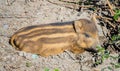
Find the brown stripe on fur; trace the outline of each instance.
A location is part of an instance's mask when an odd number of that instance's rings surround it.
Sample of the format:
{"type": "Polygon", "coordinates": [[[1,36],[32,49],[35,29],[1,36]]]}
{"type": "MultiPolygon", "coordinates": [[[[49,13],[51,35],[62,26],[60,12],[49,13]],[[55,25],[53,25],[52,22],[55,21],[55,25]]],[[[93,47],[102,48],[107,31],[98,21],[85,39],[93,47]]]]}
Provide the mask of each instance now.
{"type": "Polygon", "coordinates": [[[72,25],[73,25],[74,21],[69,21],[71,22],[61,22],[63,23],[60,22],[56,23],[44,24],[38,25],[34,25],[26,27],[23,28],[19,30],[19,32],[24,31],[26,31],[36,28],[48,26],[55,26],[53,27],[59,26],[72,25]]]}
{"type": "MultiPolygon", "coordinates": [[[[74,26],[70,25],[66,25],[62,26],[46,26],[40,27],[42,26],[38,27],[31,28],[28,30],[23,30],[19,32],[18,30],[17,35],[22,35],[29,34],[29,33],[37,31],[37,30],[48,29],[48,30],[57,28],[61,29],[66,28],[72,28],[74,26]]],[[[28,28],[30,27],[25,27],[28,28]]]]}
{"type": "Polygon", "coordinates": [[[18,44],[20,49],[23,48],[24,45],[28,42],[30,41],[27,39],[23,39],[25,40],[20,40],[22,41],[18,44]]]}
{"type": "Polygon", "coordinates": [[[73,42],[77,39],[75,39],[76,37],[71,35],[66,37],[62,37],[50,38],[41,38],[36,42],[41,42],[42,40],[42,43],[54,43],[52,44],[57,43],[58,43],[58,44],[62,42],[73,42]]]}
{"type": "MultiPolygon", "coordinates": [[[[54,38],[60,38],[58,37],[66,38],[70,37],[68,38],[73,37],[73,38],[78,36],[73,32],[59,33],[60,32],[56,33],[48,34],[43,34],[29,37],[21,36],[18,37],[19,40],[16,40],[20,42],[16,45],[21,45],[18,47],[22,47],[24,43],[24,42],[29,41],[38,41],[42,39],[42,38],[46,38],[47,39],[48,38],[52,40],[53,39],[54,41],[54,38]],[[22,38],[22,39],[19,38],[23,37],[22,38]]],[[[62,39],[61,41],[63,42],[62,39]]],[[[48,41],[50,41],[49,39],[48,41]]]]}
{"type": "MultiPolygon", "coordinates": [[[[70,32],[74,32],[74,30],[72,26],[71,28],[72,24],[71,26],[69,25],[65,25],[65,27],[63,26],[56,27],[52,29],[51,27],[48,29],[44,29],[44,27],[38,27],[43,29],[36,30],[31,32],[27,34],[25,34],[21,35],[23,34],[19,35],[19,33],[21,33],[20,31],[17,35],[16,33],[17,37],[15,37],[16,43],[15,44],[20,46],[17,47],[21,47],[24,45],[21,43],[24,43],[24,41],[30,41],[31,38],[36,38],[38,36],[45,35],[49,35],[58,33],[65,34],[63,33],[68,33],[69,35],[70,32]],[[68,26],[70,27],[67,27],[68,26]]],[[[34,26],[34,28],[35,28],[35,27],[34,26]]],[[[59,37],[59,36],[58,35],[58,37],[59,37]]],[[[32,41],[32,40],[31,39],[31,41],[32,41]]]]}
{"type": "Polygon", "coordinates": [[[71,35],[76,36],[76,34],[72,32],[68,33],[64,33],[62,34],[60,33],[56,33],[47,35],[45,34],[46,35],[37,36],[30,38],[29,39],[33,41],[36,41],[41,38],[53,38],[62,37],[66,37],[71,35]]]}
{"type": "Polygon", "coordinates": [[[73,32],[75,31],[71,28],[67,28],[63,29],[56,28],[54,29],[44,29],[32,32],[28,34],[22,36],[31,37],[33,37],[43,35],[47,34],[45,35],[48,35],[58,33],[64,34],[65,33],[73,32]]]}
{"type": "Polygon", "coordinates": [[[21,48],[21,43],[24,43],[22,42],[24,38],[25,37],[17,37],[17,39],[15,39],[16,43],[14,43],[18,46],[17,47],[21,48]]]}
{"type": "Polygon", "coordinates": [[[36,38],[34,37],[44,35],[49,35],[58,33],[65,34],[63,33],[68,33],[68,34],[75,31],[73,30],[75,29],[69,28],[71,29],[66,28],[68,29],[62,29],[56,28],[58,29],[54,28],[56,29],[51,29],[47,30],[49,29],[44,29],[37,31],[29,33],[29,34],[17,36],[16,39],[21,42],[23,42],[21,40],[29,38],[34,38],[32,37],[36,38]],[[19,38],[23,37],[22,38],[22,39],[19,38]]]}
{"type": "Polygon", "coordinates": [[[55,49],[56,47],[56,49],[60,47],[60,48],[63,47],[65,48],[66,47],[70,46],[70,43],[68,42],[63,42],[59,43],[55,43],[53,44],[47,43],[43,44],[42,46],[45,48],[55,49]]]}

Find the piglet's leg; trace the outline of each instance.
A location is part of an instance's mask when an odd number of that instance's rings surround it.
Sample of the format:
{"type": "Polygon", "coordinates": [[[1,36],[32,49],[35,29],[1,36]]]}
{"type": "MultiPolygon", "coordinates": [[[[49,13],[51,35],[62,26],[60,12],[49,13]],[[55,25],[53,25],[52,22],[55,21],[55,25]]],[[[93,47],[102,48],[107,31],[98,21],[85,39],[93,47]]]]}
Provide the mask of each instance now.
{"type": "Polygon", "coordinates": [[[64,52],[65,51],[61,48],[52,48],[48,49],[50,48],[44,48],[46,49],[42,49],[42,52],[41,50],[39,54],[42,56],[47,57],[52,55],[56,55],[64,52]]]}
{"type": "Polygon", "coordinates": [[[74,46],[69,50],[72,52],[76,54],[79,54],[84,52],[85,50],[82,48],[81,48],[76,45],[74,46]]]}

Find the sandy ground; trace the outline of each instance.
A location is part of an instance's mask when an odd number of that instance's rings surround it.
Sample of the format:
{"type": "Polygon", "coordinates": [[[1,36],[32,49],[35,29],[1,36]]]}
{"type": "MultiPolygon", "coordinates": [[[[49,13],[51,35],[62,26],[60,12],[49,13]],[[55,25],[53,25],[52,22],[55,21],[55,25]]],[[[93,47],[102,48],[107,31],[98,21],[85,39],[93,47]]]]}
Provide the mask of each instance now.
{"type": "MultiPolygon", "coordinates": [[[[104,68],[108,66],[110,66],[110,64],[109,62],[113,60],[105,60],[108,61],[100,65],[95,68],[96,67],[92,67],[92,65],[94,58],[91,56],[93,55],[88,52],[86,52],[84,53],[79,55],[77,59],[73,53],[67,51],[63,53],[58,55],[52,56],[45,58],[46,57],[37,56],[34,54],[27,53],[20,51],[15,50],[9,43],[9,39],[11,35],[19,29],[23,27],[32,25],[45,24],[57,22],[62,22],[76,20],[82,18],[91,18],[89,17],[88,17],[86,12],[78,12],[72,9],[71,9],[57,5],[50,3],[46,0],[0,0],[0,71],[43,71],[47,68],[51,70],[49,71],[53,71],[56,68],[60,70],[61,71],[99,71],[104,68]]],[[[115,69],[117,70],[111,70],[114,71],[120,71],[119,69],[115,69]]],[[[106,69],[105,71],[110,71],[106,69]]]]}

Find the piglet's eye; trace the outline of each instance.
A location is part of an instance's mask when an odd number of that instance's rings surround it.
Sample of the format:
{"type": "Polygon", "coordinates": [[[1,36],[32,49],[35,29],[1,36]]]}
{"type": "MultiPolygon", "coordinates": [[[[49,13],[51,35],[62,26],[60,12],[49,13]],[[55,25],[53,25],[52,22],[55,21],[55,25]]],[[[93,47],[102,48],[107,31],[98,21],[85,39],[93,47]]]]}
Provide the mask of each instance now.
{"type": "Polygon", "coordinates": [[[84,33],[85,37],[89,37],[87,38],[91,37],[88,33],[84,33]]]}

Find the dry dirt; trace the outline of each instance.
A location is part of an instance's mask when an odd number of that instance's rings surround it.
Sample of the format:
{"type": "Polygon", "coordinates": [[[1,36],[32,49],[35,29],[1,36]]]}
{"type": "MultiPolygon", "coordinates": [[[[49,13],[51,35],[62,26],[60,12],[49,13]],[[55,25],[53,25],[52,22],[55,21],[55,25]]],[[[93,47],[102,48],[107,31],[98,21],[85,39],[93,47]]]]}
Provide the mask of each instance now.
{"type": "MultiPolygon", "coordinates": [[[[0,71],[45,71],[46,68],[50,69],[50,71],[54,71],[54,69],[59,69],[59,71],[100,71],[104,68],[110,66],[110,61],[115,62],[111,59],[106,60],[103,64],[99,65],[96,67],[92,67],[92,66],[94,59],[90,53],[89,52],[85,52],[85,53],[79,55],[79,59],[76,59],[76,55],[75,55],[72,53],[67,51],[61,54],[53,56],[47,57],[46,58],[44,57],[38,56],[34,54],[27,53],[20,51],[15,50],[9,43],[10,36],[19,29],[23,27],[32,25],[45,24],[57,22],[62,22],[76,20],[82,18],[87,18],[89,19],[90,17],[87,12],[78,12],[75,10],[71,9],[58,5],[57,5],[50,3],[46,0],[0,0],[0,71]]],[[[120,69],[113,69],[112,71],[120,71],[120,69]]],[[[102,37],[102,33],[100,29],[99,32],[102,37]]],[[[105,71],[109,71],[111,70],[106,69],[105,71]]]]}

